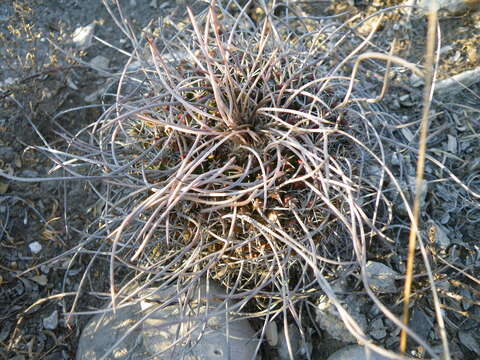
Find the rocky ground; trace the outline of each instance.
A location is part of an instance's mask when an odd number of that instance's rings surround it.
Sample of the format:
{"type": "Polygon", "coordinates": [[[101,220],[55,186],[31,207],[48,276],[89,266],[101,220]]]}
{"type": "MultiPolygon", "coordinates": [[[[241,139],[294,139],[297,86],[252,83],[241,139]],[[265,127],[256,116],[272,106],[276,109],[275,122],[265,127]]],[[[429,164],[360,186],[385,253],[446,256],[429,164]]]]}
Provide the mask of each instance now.
{"type": "MultiPolygon", "coordinates": [[[[77,296],[76,290],[85,273],[89,257],[75,255],[89,225],[95,217],[95,195],[88,186],[80,182],[44,182],[38,179],[47,176],[63,177],[69,175],[55,167],[47,148],[66,149],[64,134],[74,134],[97,118],[112,98],[101,95],[112,90],[111,74],[121,70],[126,60],[115,48],[131,50],[106,9],[99,0],[58,0],[54,1],[19,0],[0,4],[0,171],[24,181],[0,177],[0,359],[73,359],[80,334],[88,318],[84,316],[68,318],[64,315],[70,311],[86,311],[99,308],[108,298],[105,268],[89,269],[88,281],[96,287],[90,289],[94,296],[77,296]],[[79,111],[66,111],[81,106],[79,111]]],[[[449,252],[454,245],[455,256],[460,257],[453,265],[464,269],[470,276],[463,277],[450,268],[441,297],[451,313],[451,321],[459,330],[457,337],[450,339],[455,359],[475,359],[480,357],[478,330],[480,315],[480,294],[477,289],[480,270],[478,241],[480,208],[477,200],[455,194],[437,183],[428,204],[438,216],[434,221],[439,241],[443,240],[449,252]]],[[[433,125],[429,146],[444,156],[444,163],[457,168],[457,175],[479,191],[480,117],[480,88],[477,84],[466,90],[436,99],[438,117],[446,116],[458,126],[452,128],[438,122],[433,125]]],[[[468,70],[478,70],[480,60],[480,12],[474,10],[441,14],[442,43],[438,79],[447,79],[468,70]]],[[[425,43],[425,18],[391,11],[379,31],[398,34],[398,55],[416,63],[422,63],[425,43]]],[[[140,35],[151,20],[168,17],[175,22],[185,21],[184,2],[125,0],[121,5],[140,35]]],[[[399,5],[396,1],[352,2],[318,3],[299,2],[304,10],[316,16],[335,14],[345,20],[355,15],[363,17],[387,6],[399,5]]],[[[395,111],[409,115],[419,109],[421,94],[419,79],[399,76],[394,79],[385,100],[395,111]]],[[[376,340],[390,348],[396,347],[394,329],[375,319],[375,310],[359,302],[351,310],[367,320],[376,340]]],[[[352,341],[338,329],[333,328],[316,337],[314,353],[317,359],[325,359],[336,350],[352,341]]],[[[429,308],[418,308],[413,314],[412,326],[426,337],[430,336],[433,315],[429,308]]],[[[318,325],[335,327],[332,320],[325,315],[318,325]]],[[[368,33],[370,24],[367,22],[353,31],[368,33]]],[[[406,127],[405,136],[413,136],[406,127]]],[[[57,161],[66,159],[59,153],[57,161]]],[[[421,349],[415,353],[421,357],[421,349]]]]}

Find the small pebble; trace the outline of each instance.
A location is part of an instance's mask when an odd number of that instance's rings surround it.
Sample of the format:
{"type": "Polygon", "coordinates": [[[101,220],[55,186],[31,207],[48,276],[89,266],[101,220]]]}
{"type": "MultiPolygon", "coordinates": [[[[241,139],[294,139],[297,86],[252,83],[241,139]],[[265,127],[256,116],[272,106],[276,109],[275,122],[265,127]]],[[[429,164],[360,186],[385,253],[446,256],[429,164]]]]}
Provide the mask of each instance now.
{"type": "Polygon", "coordinates": [[[45,329],[50,330],[54,330],[57,328],[58,324],[58,312],[59,311],[55,310],[49,316],[45,318],[43,318],[43,325],[45,329]]]}
{"type": "Polygon", "coordinates": [[[265,332],[266,338],[269,345],[274,347],[277,346],[279,338],[278,337],[278,329],[277,325],[275,321],[272,321],[267,324],[265,332]]]}
{"type": "Polygon", "coordinates": [[[15,291],[19,296],[25,293],[25,286],[23,282],[19,281],[14,287],[15,291]]]}
{"type": "Polygon", "coordinates": [[[424,79],[416,74],[414,72],[410,77],[410,82],[413,87],[421,87],[423,84],[424,86],[424,79]]]}
{"type": "Polygon", "coordinates": [[[399,166],[401,163],[401,155],[396,152],[394,152],[393,154],[392,152],[391,161],[392,165],[399,166]]]}
{"type": "Polygon", "coordinates": [[[84,50],[91,46],[95,27],[95,23],[93,23],[86,26],[82,26],[77,28],[72,35],[72,43],[78,48],[84,50]]]}
{"type": "Polygon", "coordinates": [[[382,293],[394,293],[398,291],[398,289],[395,283],[395,278],[399,275],[398,273],[382,263],[375,262],[369,261],[366,266],[367,277],[368,277],[370,286],[375,292],[382,293]]]}
{"type": "Polygon", "coordinates": [[[45,286],[48,282],[47,276],[45,275],[39,275],[31,278],[31,280],[32,280],[38,284],[42,286],[45,286]]]}
{"type": "Polygon", "coordinates": [[[67,84],[70,89],[75,90],[79,90],[78,86],[75,83],[71,78],[72,77],[67,76],[66,79],[67,84]]]}
{"type": "Polygon", "coordinates": [[[447,46],[443,46],[440,50],[439,53],[440,55],[444,55],[453,50],[454,50],[454,47],[450,45],[445,45],[447,46]]]}
{"type": "MultiPolygon", "coordinates": [[[[0,194],[2,194],[6,193],[9,187],[9,184],[1,183],[0,184],[0,194]]],[[[3,212],[0,208],[0,212],[2,212],[3,214],[4,210],[3,212]]],[[[2,209],[4,208],[3,206],[2,209]]]]}
{"type": "Polygon", "coordinates": [[[383,339],[386,335],[386,331],[385,327],[381,318],[378,318],[372,322],[370,326],[371,326],[371,330],[369,333],[370,336],[377,340],[383,339]]]}
{"type": "MultiPolygon", "coordinates": [[[[333,339],[348,343],[353,343],[357,340],[349,331],[346,327],[334,304],[329,300],[327,296],[321,296],[316,310],[316,321],[319,327],[327,332],[333,339]]],[[[362,302],[361,298],[353,295],[351,298],[347,298],[345,308],[363,331],[367,329],[367,321],[365,315],[360,309],[362,302]]]]}
{"type": "Polygon", "coordinates": [[[451,242],[449,238],[447,230],[445,227],[441,226],[435,224],[435,243],[441,248],[446,249],[450,246],[451,242]]]}
{"type": "Polygon", "coordinates": [[[37,254],[42,250],[42,246],[39,242],[35,241],[36,242],[33,242],[28,245],[30,250],[33,254],[37,254]]]}
{"type": "Polygon", "coordinates": [[[20,156],[16,156],[14,160],[14,164],[16,168],[21,168],[22,166],[22,161],[20,156]]]}

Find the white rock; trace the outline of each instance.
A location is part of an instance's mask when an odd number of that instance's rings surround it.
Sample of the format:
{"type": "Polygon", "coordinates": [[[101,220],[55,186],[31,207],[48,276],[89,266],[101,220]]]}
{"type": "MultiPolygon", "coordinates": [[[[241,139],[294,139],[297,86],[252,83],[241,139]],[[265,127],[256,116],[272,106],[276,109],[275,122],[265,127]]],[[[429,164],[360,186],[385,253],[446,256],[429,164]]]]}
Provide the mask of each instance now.
{"type": "Polygon", "coordinates": [[[120,344],[116,346],[112,353],[105,360],[142,360],[151,358],[151,354],[147,352],[143,346],[141,334],[142,327],[140,325],[133,329],[132,328],[141,317],[141,309],[139,304],[134,305],[118,309],[117,308],[116,313],[110,312],[93,317],[84,329],[80,338],[76,355],[76,360],[100,360],[105,354],[127,331],[132,330],[131,333],[120,344]]]}
{"type": "Polygon", "coordinates": [[[435,95],[442,97],[447,97],[452,96],[476,83],[480,82],[480,66],[470,70],[466,71],[453,76],[449,78],[443,80],[439,80],[435,82],[434,87],[435,95]]]}
{"type": "Polygon", "coordinates": [[[84,50],[91,46],[95,27],[95,23],[92,23],[86,26],[81,26],[76,29],[75,30],[72,35],[72,43],[78,48],[82,50],[84,50]]]}
{"type": "Polygon", "coordinates": [[[279,340],[278,331],[278,327],[275,321],[270,321],[266,326],[265,332],[265,336],[269,345],[273,347],[277,346],[279,340]]]}
{"type": "MultiPolygon", "coordinates": [[[[172,359],[182,353],[182,359],[189,360],[204,360],[225,359],[229,358],[241,360],[249,360],[254,358],[258,341],[247,320],[236,319],[225,313],[226,305],[221,299],[226,293],[212,281],[206,291],[206,282],[202,282],[197,290],[192,292],[191,302],[193,306],[183,309],[176,305],[172,305],[156,311],[149,316],[143,324],[143,344],[150,353],[157,354],[166,359],[172,359]],[[170,346],[178,341],[176,346],[170,346]],[[226,335],[228,323],[228,337],[226,335]]],[[[153,305],[147,302],[142,302],[142,310],[147,311],[153,305]]]]}
{"type": "Polygon", "coordinates": [[[439,51],[439,55],[443,56],[450,52],[450,51],[454,50],[454,47],[451,45],[446,45],[442,47],[441,47],[439,51]]]}
{"type": "Polygon", "coordinates": [[[369,357],[367,357],[364,347],[359,345],[351,345],[353,346],[348,346],[341,349],[337,351],[328,358],[328,360],[385,360],[391,359],[375,353],[370,351],[369,357]]]}
{"type": "Polygon", "coordinates": [[[254,339],[254,333],[247,320],[238,320],[224,314],[225,306],[219,298],[225,295],[224,291],[213,283],[209,283],[209,292],[205,291],[205,281],[197,292],[191,289],[190,305],[181,309],[177,302],[160,309],[152,308],[169,300],[178,290],[174,287],[156,292],[152,289],[144,290],[144,295],[155,293],[142,302],[131,306],[118,309],[115,315],[111,312],[95,316],[85,328],[80,339],[77,353],[76,360],[99,360],[128,331],[133,330],[121,344],[117,345],[112,353],[104,359],[109,360],[179,359],[190,360],[211,360],[227,358],[229,351],[232,359],[253,359],[258,340],[254,339]],[[148,319],[134,328],[135,324],[150,312],[148,319]],[[220,315],[211,316],[211,312],[220,307],[220,315]],[[227,343],[226,328],[228,323],[229,338],[227,343]],[[175,344],[176,339],[183,336],[185,341],[180,340],[175,344]],[[200,295],[199,305],[195,295],[200,295]],[[207,306],[205,299],[209,300],[207,306]]]}
{"type": "Polygon", "coordinates": [[[30,250],[33,254],[37,254],[42,250],[42,246],[39,242],[35,241],[36,242],[33,242],[28,245],[30,250]]]}
{"type": "Polygon", "coordinates": [[[372,290],[379,293],[393,293],[399,291],[395,283],[395,279],[399,274],[387,266],[381,263],[369,261],[366,266],[366,271],[369,282],[368,282],[372,290]]]}
{"type": "Polygon", "coordinates": [[[54,330],[57,328],[58,324],[58,312],[59,311],[55,310],[49,316],[45,318],[43,318],[43,327],[48,330],[54,330]]]}

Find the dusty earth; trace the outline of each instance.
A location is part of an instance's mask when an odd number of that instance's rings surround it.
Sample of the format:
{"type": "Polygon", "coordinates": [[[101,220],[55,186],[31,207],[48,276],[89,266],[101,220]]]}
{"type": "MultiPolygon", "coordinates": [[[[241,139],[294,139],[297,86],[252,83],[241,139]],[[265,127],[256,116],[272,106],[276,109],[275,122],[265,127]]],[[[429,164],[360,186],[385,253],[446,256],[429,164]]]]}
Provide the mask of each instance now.
{"type": "MultiPolygon", "coordinates": [[[[0,3],[0,169],[5,173],[23,178],[69,175],[56,168],[44,150],[50,146],[66,150],[63,134],[75,133],[97,118],[111,98],[95,96],[98,89],[108,89],[108,75],[88,68],[78,61],[89,63],[99,55],[107,59],[109,72],[119,71],[127,59],[114,49],[104,44],[102,40],[122,49],[130,50],[105,7],[97,0],[55,0],[50,1],[20,0],[0,3]],[[94,38],[91,45],[82,50],[72,44],[71,37],[76,28],[95,23],[94,38]],[[63,111],[84,105],[92,107],[70,112],[63,111]]],[[[74,308],[79,311],[99,308],[105,301],[107,285],[103,268],[90,269],[88,282],[95,296],[82,295],[74,304],[77,286],[83,275],[88,260],[87,256],[76,256],[70,251],[80,244],[93,217],[96,198],[85,184],[68,182],[15,181],[0,177],[0,359],[73,359],[81,330],[88,317],[65,318],[64,314],[74,308]]],[[[438,77],[446,78],[479,65],[480,57],[480,13],[471,13],[443,16],[441,20],[443,52],[438,77]]],[[[471,147],[464,152],[458,151],[465,171],[477,171],[478,165],[480,120],[478,114],[480,99],[473,93],[480,90],[477,86],[446,102],[459,125],[464,118],[470,142],[460,139],[459,150],[462,143],[471,147]]],[[[381,31],[397,31],[399,35],[398,54],[416,63],[422,63],[424,49],[425,18],[417,18],[408,21],[392,13],[388,15],[381,31]]],[[[185,18],[184,9],[173,1],[158,1],[124,0],[122,6],[139,35],[151,19],[170,16],[175,22],[185,18]]],[[[461,304],[457,310],[464,331],[478,332],[480,313],[479,294],[470,283],[451,276],[458,283],[449,290],[448,300],[461,304]]],[[[399,79],[398,84],[394,81],[387,98],[398,111],[408,114],[415,110],[422,92],[413,85],[407,85],[399,79]]],[[[335,13],[347,18],[357,14],[364,16],[387,5],[395,5],[394,1],[377,2],[372,5],[356,2],[357,8],[340,1],[331,6],[304,5],[317,15],[335,13]]],[[[474,359],[479,357],[475,343],[452,339],[455,359],[474,359]]],[[[323,335],[313,350],[319,360],[345,344],[323,335]]],[[[477,223],[465,229],[464,243],[477,239],[480,229],[477,223]]],[[[479,275],[478,261],[469,267],[470,273],[479,275]]],[[[465,244],[465,256],[472,250],[465,244]]],[[[57,161],[66,159],[59,153],[57,161]]],[[[469,213],[471,217],[479,217],[478,213],[469,213]]]]}

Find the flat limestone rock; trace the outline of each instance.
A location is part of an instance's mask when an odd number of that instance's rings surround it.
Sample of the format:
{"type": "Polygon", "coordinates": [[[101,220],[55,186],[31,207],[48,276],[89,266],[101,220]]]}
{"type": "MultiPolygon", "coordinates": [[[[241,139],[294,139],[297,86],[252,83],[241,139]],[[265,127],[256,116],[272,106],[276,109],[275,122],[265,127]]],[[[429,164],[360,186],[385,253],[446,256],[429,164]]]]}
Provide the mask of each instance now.
{"type": "Polygon", "coordinates": [[[204,360],[226,359],[251,360],[255,353],[256,343],[253,339],[253,332],[250,327],[246,327],[244,322],[230,322],[228,326],[229,336],[226,336],[226,324],[224,318],[218,317],[212,317],[202,321],[202,315],[206,309],[201,309],[196,320],[180,322],[183,317],[176,307],[170,307],[161,311],[153,317],[145,321],[143,329],[143,337],[145,346],[151,353],[156,354],[161,359],[204,360]],[[176,325],[171,323],[177,321],[176,325]]]}
{"type": "Polygon", "coordinates": [[[117,308],[116,314],[110,311],[93,317],[83,331],[78,347],[76,360],[100,360],[128,331],[133,330],[105,359],[112,360],[177,360],[221,360],[226,359],[249,360],[254,359],[258,342],[248,320],[233,318],[227,311],[227,305],[232,306],[232,302],[225,302],[218,297],[225,296],[225,291],[211,282],[207,293],[203,288],[198,298],[192,295],[189,304],[183,308],[177,303],[162,307],[171,297],[176,288],[159,291],[148,289],[149,296],[142,302],[123,308],[117,308]],[[131,330],[139,320],[146,317],[144,321],[131,330]]]}
{"type": "MultiPolygon", "coordinates": [[[[117,309],[116,314],[110,312],[94,316],[84,329],[78,345],[76,360],[100,360],[104,355],[116,342],[121,337],[138,321],[141,309],[139,304],[128,307],[117,309]]],[[[142,330],[141,324],[106,358],[109,360],[141,360],[149,358],[151,355],[147,352],[143,346],[141,334],[142,330]]]]}
{"type": "MultiPolygon", "coordinates": [[[[146,349],[153,354],[158,354],[163,359],[202,360],[221,360],[225,359],[250,360],[254,357],[258,341],[253,330],[246,319],[235,319],[226,313],[227,305],[232,306],[231,302],[225,302],[221,299],[226,293],[212,281],[208,284],[208,292],[203,281],[200,285],[200,294],[196,290],[191,295],[191,303],[197,305],[182,309],[178,306],[172,305],[156,310],[148,302],[142,302],[141,306],[144,311],[154,310],[150,316],[146,319],[143,325],[143,340],[146,349]]],[[[155,294],[150,298],[161,304],[165,298],[164,293],[155,294]]]]}

